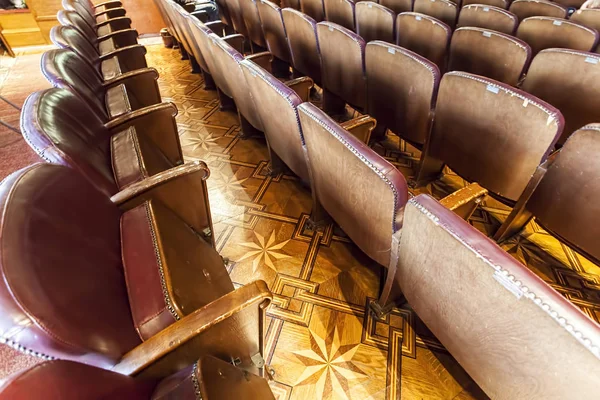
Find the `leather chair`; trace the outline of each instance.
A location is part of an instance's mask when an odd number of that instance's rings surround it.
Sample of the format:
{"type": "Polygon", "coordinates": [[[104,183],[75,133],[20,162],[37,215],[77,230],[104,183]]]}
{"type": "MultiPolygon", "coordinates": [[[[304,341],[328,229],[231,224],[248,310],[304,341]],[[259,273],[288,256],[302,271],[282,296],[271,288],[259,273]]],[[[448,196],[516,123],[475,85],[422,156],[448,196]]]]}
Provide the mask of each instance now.
{"type": "Polygon", "coordinates": [[[395,27],[396,13],[386,7],[370,1],[363,1],[356,4],[355,8],[356,20],[356,28],[357,34],[363,38],[366,43],[375,40],[381,40],[390,43],[394,43],[396,38],[395,33],[395,27]]]}
{"type": "Polygon", "coordinates": [[[557,3],[543,0],[514,0],[509,7],[509,11],[516,15],[519,21],[522,21],[526,18],[534,16],[545,16],[564,19],[567,17],[567,8],[557,3]]]}
{"type": "Polygon", "coordinates": [[[577,23],[600,32],[600,9],[585,9],[583,10],[578,10],[570,16],[570,20],[577,23]]]}
{"type": "Polygon", "coordinates": [[[121,30],[127,29],[131,29],[131,19],[125,16],[125,10],[121,8],[112,8],[103,12],[101,16],[97,16],[93,15],[89,12],[87,7],[77,0],[62,0],[62,5],[65,10],[76,12],[85,20],[88,25],[96,34],[99,37],[121,30]]]}
{"type": "Polygon", "coordinates": [[[510,12],[504,9],[492,6],[477,4],[472,4],[463,7],[460,13],[457,26],[460,27],[477,27],[495,31],[510,35],[514,35],[518,25],[518,20],[516,16],[510,12]]]}
{"type": "Polygon", "coordinates": [[[502,82],[511,86],[517,86],[528,67],[531,59],[531,49],[526,43],[512,36],[493,31],[488,31],[481,28],[463,27],[456,30],[453,35],[450,48],[449,71],[462,71],[484,76],[502,82]]]}
{"type": "Polygon", "coordinates": [[[263,31],[262,23],[258,9],[258,4],[261,0],[239,0],[240,7],[242,11],[243,18],[245,22],[252,53],[257,53],[266,50],[268,46],[263,31]]]}
{"type": "Polygon", "coordinates": [[[493,399],[595,399],[600,388],[600,377],[597,372],[600,365],[600,327],[549,285],[479,232],[427,195],[420,195],[410,200],[405,208],[402,234],[398,248],[397,282],[411,307],[428,328],[486,394],[493,399]]]}
{"type": "Polygon", "coordinates": [[[323,109],[330,114],[344,114],[346,102],[359,110],[364,110],[366,106],[366,80],[364,66],[364,59],[365,43],[362,38],[350,30],[331,22],[319,22],[317,26],[317,33],[321,54],[321,66],[323,97],[323,109]]]}
{"type": "MultiPolygon", "coordinates": [[[[468,5],[474,4],[478,4],[483,5],[492,6],[503,9],[508,9],[510,2],[509,0],[463,0],[462,2],[462,6],[463,8],[468,5]]],[[[462,13],[462,8],[461,11],[462,13]]],[[[460,14],[459,17],[460,19],[460,14]]]]}
{"type": "Polygon", "coordinates": [[[479,184],[500,200],[508,204],[514,204],[524,191],[539,165],[546,160],[563,130],[564,119],[557,109],[529,94],[496,81],[464,72],[447,72],[442,79],[438,94],[432,132],[422,155],[417,187],[438,177],[446,165],[465,180],[479,184]]]}
{"type": "Polygon", "coordinates": [[[440,72],[444,72],[446,68],[446,60],[450,42],[452,31],[449,26],[435,18],[422,14],[410,12],[405,12],[397,16],[396,23],[396,27],[397,37],[396,44],[414,52],[436,64],[440,72]]]}
{"type": "Polygon", "coordinates": [[[161,98],[157,82],[158,72],[153,68],[138,69],[118,76],[105,82],[96,70],[89,64],[75,53],[64,49],[46,51],[42,56],[41,65],[42,71],[46,78],[53,86],[72,90],[93,109],[107,119],[112,119],[142,108],[161,103],[161,98]]]}
{"type": "Polygon", "coordinates": [[[207,400],[232,399],[247,400],[275,400],[266,380],[237,368],[231,364],[214,357],[206,356],[193,365],[175,374],[163,379],[137,379],[84,364],[61,360],[47,361],[11,376],[0,388],[0,400],[21,400],[39,398],[52,400],[106,399],[155,400],[169,398],[184,400],[195,400],[199,398],[207,400]]]}
{"type": "Polygon", "coordinates": [[[264,281],[257,281],[235,290],[220,256],[213,247],[157,199],[150,198],[124,213],[75,170],[52,164],[36,164],[10,175],[0,186],[1,215],[0,234],[2,268],[0,285],[0,336],[3,342],[28,354],[46,359],[72,360],[128,375],[153,378],[164,378],[192,364],[206,355],[212,355],[227,361],[234,360],[238,367],[262,375],[265,311],[272,297],[264,281]]]}
{"type": "Polygon", "coordinates": [[[403,139],[421,149],[428,138],[431,127],[436,96],[441,76],[440,71],[434,63],[404,48],[379,41],[367,43],[366,50],[366,58],[367,96],[368,100],[367,113],[377,120],[377,135],[383,135],[388,128],[403,139]]]}
{"type": "Polygon", "coordinates": [[[262,28],[269,52],[274,56],[272,63],[272,70],[276,76],[284,78],[289,78],[290,74],[290,66],[292,62],[289,45],[287,39],[287,33],[283,21],[281,9],[273,2],[266,0],[258,0],[257,4],[258,10],[262,24],[262,28]]]}
{"type": "Polygon", "coordinates": [[[565,130],[557,143],[563,144],[572,133],[585,125],[596,122],[600,119],[600,74],[598,68],[600,61],[600,55],[592,53],[561,49],[547,49],[540,52],[534,59],[523,83],[521,89],[551,104],[560,110],[565,119],[565,130]]]}
{"type": "Polygon", "coordinates": [[[325,11],[323,3],[323,0],[300,0],[301,12],[314,19],[317,23],[325,20],[325,11]]]}
{"type": "Polygon", "coordinates": [[[453,30],[455,28],[459,11],[458,5],[452,1],[448,0],[415,0],[413,8],[414,12],[431,16],[439,20],[444,23],[453,30]]]}
{"type": "Polygon", "coordinates": [[[390,9],[397,14],[406,12],[410,12],[413,10],[413,6],[414,0],[379,0],[379,4],[390,9]]]}
{"type": "Polygon", "coordinates": [[[54,26],[50,32],[50,37],[52,41],[57,47],[70,50],[76,53],[95,67],[101,74],[105,81],[115,78],[121,74],[148,67],[145,56],[147,50],[144,46],[137,44],[116,49],[113,51],[103,55],[99,54],[99,49],[93,45],[84,37],[82,33],[72,26],[54,26]]]}
{"type": "Polygon", "coordinates": [[[520,39],[526,42],[530,45],[534,57],[542,50],[549,48],[565,48],[583,51],[593,51],[598,43],[599,37],[598,32],[594,30],[570,21],[548,17],[529,17],[522,21],[519,26],[516,35],[520,39]]]}
{"type": "Polygon", "coordinates": [[[282,15],[287,34],[290,50],[294,75],[300,75],[309,76],[317,85],[321,85],[321,60],[319,44],[317,34],[317,22],[309,16],[299,11],[287,8],[282,10],[282,15]]]}
{"type": "Polygon", "coordinates": [[[337,24],[345,28],[355,32],[356,31],[355,18],[355,2],[352,0],[323,0],[323,2],[325,13],[326,21],[337,24]]]}

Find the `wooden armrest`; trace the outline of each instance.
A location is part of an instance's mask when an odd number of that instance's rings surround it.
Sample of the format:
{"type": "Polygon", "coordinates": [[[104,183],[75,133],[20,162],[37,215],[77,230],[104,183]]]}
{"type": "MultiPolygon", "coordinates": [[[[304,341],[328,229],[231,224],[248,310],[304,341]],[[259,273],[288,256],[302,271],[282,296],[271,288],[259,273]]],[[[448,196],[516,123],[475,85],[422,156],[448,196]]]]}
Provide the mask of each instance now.
{"type": "Polygon", "coordinates": [[[127,29],[131,28],[131,19],[128,17],[119,17],[115,18],[107,19],[106,21],[98,22],[96,26],[99,28],[105,25],[110,25],[111,27],[111,31],[115,31],[127,29]]]}
{"type": "Polygon", "coordinates": [[[207,27],[216,34],[220,37],[223,37],[227,25],[225,24],[221,21],[214,21],[210,22],[206,22],[205,25],[207,27]]]}
{"type": "Polygon", "coordinates": [[[345,122],[340,125],[364,143],[368,144],[372,132],[376,125],[376,120],[368,115],[365,115],[345,122]]]}
{"type": "Polygon", "coordinates": [[[228,35],[221,38],[236,50],[242,54],[243,54],[244,44],[245,39],[243,35],[239,34],[231,34],[233,35],[228,35]]]}
{"type": "Polygon", "coordinates": [[[121,48],[119,47],[124,47],[137,44],[138,32],[133,29],[125,29],[121,30],[115,31],[103,36],[98,37],[98,42],[110,39],[114,41],[116,47],[121,48]]]}
{"type": "Polygon", "coordinates": [[[124,53],[140,53],[142,57],[147,53],[147,49],[143,46],[139,44],[134,44],[127,46],[118,48],[113,51],[107,53],[100,56],[100,60],[103,61],[111,58],[116,56],[127,55],[124,53]]]}
{"type": "Polygon", "coordinates": [[[117,0],[112,0],[108,1],[100,3],[94,5],[94,9],[98,9],[102,7],[107,8],[111,8],[122,7],[122,2],[117,0]]]}
{"type": "Polygon", "coordinates": [[[468,220],[481,202],[484,199],[488,192],[487,190],[476,183],[472,183],[467,186],[443,198],[440,202],[443,206],[460,216],[465,220],[468,220]]]}
{"type": "Polygon", "coordinates": [[[126,72],[112,79],[105,81],[103,84],[106,89],[116,86],[120,84],[126,84],[128,80],[130,80],[141,76],[148,77],[156,81],[159,77],[158,72],[155,68],[144,68],[138,70],[126,72]]]}
{"type": "Polygon", "coordinates": [[[265,312],[272,299],[272,295],[264,281],[255,281],[232,292],[189,314],[141,344],[123,356],[119,363],[114,366],[111,370],[126,375],[136,375],[144,377],[165,377],[181,369],[194,363],[205,355],[211,355],[227,361],[235,360],[238,367],[253,372],[262,369],[263,360],[265,312]]]}
{"type": "Polygon", "coordinates": [[[301,77],[285,82],[285,85],[292,89],[296,92],[303,102],[309,101],[310,91],[313,88],[314,84],[313,80],[309,77],[301,77]]]}
{"type": "Polygon", "coordinates": [[[126,10],[123,8],[110,8],[95,14],[96,19],[99,17],[105,16],[108,20],[116,18],[123,17],[126,15],[126,10]]]}
{"type": "Polygon", "coordinates": [[[249,55],[245,57],[246,59],[250,60],[259,65],[259,66],[267,71],[271,72],[271,62],[273,58],[272,54],[270,52],[266,51],[249,55]]]}

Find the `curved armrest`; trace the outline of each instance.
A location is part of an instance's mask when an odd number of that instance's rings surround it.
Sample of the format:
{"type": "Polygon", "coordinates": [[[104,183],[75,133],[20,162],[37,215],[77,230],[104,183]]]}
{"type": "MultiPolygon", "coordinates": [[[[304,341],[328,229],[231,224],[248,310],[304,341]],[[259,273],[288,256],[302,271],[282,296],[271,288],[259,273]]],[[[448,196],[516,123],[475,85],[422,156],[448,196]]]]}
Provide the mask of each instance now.
{"type": "Polygon", "coordinates": [[[113,58],[111,57],[117,57],[121,72],[124,73],[140,69],[148,68],[147,62],[145,57],[147,50],[144,46],[138,44],[122,47],[100,56],[100,62],[113,58]]]}
{"type": "Polygon", "coordinates": [[[285,82],[285,85],[292,89],[296,92],[303,102],[309,101],[310,94],[310,90],[313,88],[314,84],[313,80],[309,77],[301,77],[285,82]]]}
{"type": "Polygon", "coordinates": [[[105,81],[102,85],[107,89],[116,86],[120,84],[126,84],[128,80],[136,78],[136,77],[145,76],[151,77],[153,80],[157,80],[159,75],[158,76],[158,71],[154,68],[146,68],[138,70],[126,72],[112,79],[105,81]]]}
{"type": "Polygon", "coordinates": [[[108,20],[116,18],[123,17],[126,15],[126,10],[123,8],[110,8],[95,14],[96,20],[100,17],[104,17],[107,19],[105,20],[97,22],[104,22],[108,20]]]}
{"type": "Polygon", "coordinates": [[[273,58],[272,54],[268,51],[264,51],[264,52],[257,53],[246,56],[245,58],[254,62],[267,71],[271,72],[271,62],[273,58]]]}
{"type": "Polygon", "coordinates": [[[133,29],[125,29],[121,30],[115,31],[103,36],[97,38],[98,42],[104,41],[105,40],[112,39],[114,43],[116,48],[124,47],[137,44],[137,39],[139,35],[137,31],[133,29]]]}
{"type": "Polygon", "coordinates": [[[94,5],[94,9],[97,10],[103,7],[106,9],[120,7],[122,7],[122,2],[118,0],[112,0],[108,1],[100,3],[94,5]]]}
{"type": "Polygon", "coordinates": [[[139,44],[134,44],[127,46],[118,48],[113,51],[104,54],[100,56],[100,60],[103,61],[111,58],[116,56],[118,57],[122,55],[128,55],[124,53],[134,54],[139,52],[144,57],[147,52],[147,48],[139,44]]]}
{"type": "Polygon", "coordinates": [[[243,54],[244,43],[245,39],[243,35],[239,34],[231,34],[233,35],[228,35],[221,38],[236,50],[242,54],[243,54]]]}
{"type": "Polygon", "coordinates": [[[376,120],[368,115],[365,115],[345,122],[340,125],[348,131],[353,135],[366,144],[368,144],[372,132],[376,125],[376,120]]]}
{"type": "Polygon", "coordinates": [[[220,37],[224,37],[224,32],[227,26],[226,24],[225,24],[221,21],[214,21],[210,22],[206,22],[205,25],[207,27],[214,33],[220,37]]]}
{"type": "Polygon", "coordinates": [[[443,206],[461,216],[464,220],[468,220],[477,207],[488,193],[488,190],[476,183],[472,183],[467,186],[443,198],[440,202],[443,206]]]}
{"type": "Polygon", "coordinates": [[[106,25],[110,25],[112,32],[120,30],[129,29],[131,28],[131,19],[127,17],[119,17],[115,18],[107,19],[106,21],[98,22],[96,26],[96,29],[106,25]]]}
{"type": "Polygon", "coordinates": [[[115,86],[122,84],[126,87],[128,100],[132,110],[136,110],[162,102],[158,85],[158,73],[156,69],[152,68],[144,68],[124,73],[112,79],[105,81],[103,85],[106,90],[115,86]]]}
{"type": "Polygon", "coordinates": [[[238,367],[249,370],[253,372],[262,368],[262,363],[265,317],[265,312],[272,299],[272,294],[264,281],[255,281],[236,290],[216,300],[178,321],[141,344],[123,356],[120,362],[111,369],[125,375],[137,375],[145,377],[165,377],[184,367],[192,364],[205,355],[210,355],[226,360],[235,360],[238,367]]]}

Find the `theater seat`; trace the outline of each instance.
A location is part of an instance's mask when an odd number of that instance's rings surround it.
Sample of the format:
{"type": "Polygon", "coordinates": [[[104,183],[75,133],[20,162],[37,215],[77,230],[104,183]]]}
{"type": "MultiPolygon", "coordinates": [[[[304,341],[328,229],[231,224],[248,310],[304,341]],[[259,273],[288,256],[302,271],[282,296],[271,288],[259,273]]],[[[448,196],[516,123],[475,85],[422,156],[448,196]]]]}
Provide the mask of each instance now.
{"type": "Polygon", "coordinates": [[[414,12],[431,16],[441,21],[453,30],[455,28],[459,11],[459,6],[451,0],[415,0],[413,8],[414,12]]]}
{"type": "Polygon", "coordinates": [[[266,50],[268,47],[263,30],[262,23],[258,8],[259,0],[238,0],[239,2],[243,17],[248,33],[248,37],[252,51],[252,53],[257,53],[266,50]]]}
{"type": "Polygon", "coordinates": [[[79,14],[96,34],[99,37],[121,30],[131,28],[131,19],[125,16],[125,10],[122,8],[112,8],[100,13],[99,15],[92,15],[86,6],[82,3],[76,0],[62,0],[63,8],[68,11],[73,11],[79,14]]]}
{"type": "Polygon", "coordinates": [[[317,28],[316,21],[309,16],[299,11],[287,8],[282,10],[282,15],[287,34],[293,66],[296,75],[309,76],[313,81],[319,85],[321,84],[321,63],[320,50],[317,35],[317,28]]]}
{"type": "Polygon", "coordinates": [[[474,4],[478,4],[483,5],[492,6],[503,9],[508,9],[510,2],[509,0],[463,0],[462,2],[462,6],[463,8],[468,5],[474,4]]]}
{"type": "Polygon", "coordinates": [[[193,72],[198,72],[199,67],[197,63],[194,63],[195,59],[194,55],[195,45],[189,34],[186,21],[183,15],[189,15],[189,12],[184,9],[181,5],[171,0],[165,0],[165,7],[172,25],[172,34],[179,45],[179,49],[182,56],[182,60],[188,60],[190,61],[193,72]]]}
{"type": "Polygon", "coordinates": [[[549,17],[529,17],[522,21],[517,30],[516,36],[529,44],[532,49],[533,57],[542,50],[549,48],[564,48],[585,51],[593,51],[598,43],[599,36],[598,32],[594,30],[573,22],[549,17]]]}
{"type": "Polygon", "coordinates": [[[526,43],[512,36],[480,28],[464,27],[456,30],[453,35],[450,48],[449,71],[462,71],[484,76],[513,86],[517,86],[528,67],[531,57],[531,49],[526,43]]]}
{"type": "Polygon", "coordinates": [[[394,43],[396,38],[395,33],[395,27],[396,13],[386,7],[370,1],[362,1],[357,3],[355,7],[356,19],[356,24],[357,34],[363,38],[366,43],[374,40],[381,40],[390,43],[394,43]]]}
{"type": "Polygon", "coordinates": [[[600,388],[600,377],[597,372],[600,365],[600,327],[559,293],[477,230],[450,212],[429,196],[421,195],[410,200],[406,206],[402,234],[398,248],[397,282],[412,309],[483,391],[492,399],[595,399],[600,388]]]}
{"type": "Polygon", "coordinates": [[[274,3],[268,0],[258,0],[257,4],[264,35],[269,52],[275,57],[272,62],[272,70],[278,77],[289,78],[290,74],[289,68],[292,61],[285,27],[283,21],[281,9],[274,3]]]}
{"type": "Polygon", "coordinates": [[[463,7],[460,13],[457,26],[460,27],[478,27],[503,33],[510,35],[514,35],[518,25],[518,20],[515,15],[510,12],[498,7],[476,4],[472,4],[463,7]]]}
{"type": "Polygon", "coordinates": [[[585,26],[589,28],[594,29],[600,32],[600,9],[585,9],[583,10],[578,10],[570,16],[570,20],[585,26]]]}
{"type": "Polygon", "coordinates": [[[390,9],[397,14],[405,12],[410,12],[413,10],[413,6],[414,0],[379,0],[379,4],[390,9]]]}
{"type": "Polygon", "coordinates": [[[124,374],[152,378],[164,378],[192,364],[205,355],[213,355],[226,360],[237,360],[238,367],[260,375],[263,364],[262,338],[266,306],[270,303],[271,295],[264,281],[257,281],[235,290],[220,256],[209,243],[156,198],[151,198],[124,213],[74,169],[52,164],[35,164],[12,174],[0,184],[0,246],[1,258],[0,335],[2,342],[28,354],[46,359],[62,359],[80,362],[124,374]],[[231,332],[238,332],[234,340],[230,340],[231,332]]]}
{"type": "Polygon", "coordinates": [[[356,31],[355,18],[355,2],[352,0],[323,0],[326,21],[337,24],[352,31],[356,31]]]}
{"type": "Polygon", "coordinates": [[[452,32],[449,26],[433,17],[417,13],[408,12],[397,15],[396,26],[397,37],[396,44],[414,52],[422,56],[436,64],[441,72],[444,72],[446,67],[446,58],[452,32]]]}
{"type": "Polygon", "coordinates": [[[323,2],[322,0],[300,0],[301,12],[314,19],[317,23],[325,20],[325,12],[323,2]]]}
{"type": "Polygon", "coordinates": [[[565,19],[567,16],[567,8],[559,4],[553,2],[542,0],[514,0],[509,7],[509,11],[516,15],[519,21],[523,21],[526,18],[534,16],[544,16],[565,19]]]}
{"type": "Polygon", "coordinates": [[[128,399],[133,400],[156,400],[170,398],[184,400],[195,400],[200,397],[206,400],[234,399],[245,400],[275,400],[266,380],[255,375],[241,370],[229,363],[207,355],[193,365],[163,379],[137,379],[91,366],[68,361],[55,360],[45,362],[11,376],[0,388],[0,400],[20,400],[40,398],[51,400],[101,399],[106,400],[128,399]]]}

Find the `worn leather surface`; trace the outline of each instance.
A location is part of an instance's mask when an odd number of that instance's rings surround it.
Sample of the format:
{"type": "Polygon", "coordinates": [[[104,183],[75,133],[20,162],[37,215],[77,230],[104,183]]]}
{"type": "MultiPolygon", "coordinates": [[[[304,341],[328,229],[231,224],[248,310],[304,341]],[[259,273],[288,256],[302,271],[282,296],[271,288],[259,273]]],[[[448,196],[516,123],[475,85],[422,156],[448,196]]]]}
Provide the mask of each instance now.
{"type": "Polygon", "coordinates": [[[428,137],[431,126],[434,106],[441,75],[436,65],[417,54],[401,47],[378,41],[367,43],[366,50],[366,70],[368,93],[368,100],[367,113],[376,119],[378,124],[386,127],[404,139],[414,144],[423,145],[428,137]]]}
{"type": "Polygon", "coordinates": [[[301,12],[314,19],[317,23],[325,20],[325,12],[323,2],[322,0],[300,0],[301,12]]]}
{"type": "Polygon", "coordinates": [[[445,74],[441,81],[436,108],[436,113],[430,141],[427,150],[432,157],[443,161],[455,172],[469,181],[477,182],[483,187],[507,199],[514,201],[518,199],[538,165],[545,160],[559,138],[563,128],[564,120],[560,112],[549,104],[517,89],[479,76],[460,72],[450,72],[445,74]]]}
{"type": "Polygon", "coordinates": [[[493,399],[595,399],[600,388],[600,377],[597,372],[600,361],[586,346],[600,346],[600,327],[546,283],[466,222],[428,196],[420,195],[406,205],[402,236],[400,240],[397,281],[408,301],[419,317],[481,388],[493,399]]]}
{"type": "Polygon", "coordinates": [[[258,4],[260,0],[243,0],[239,2],[248,33],[248,38],[254,43],[264,48],[267,48],[267,43],[265,40],[265,36],[263,32],[262,22],[258,10],[258,4]]]}
{"type": "Polygon", "coordinates": [[[357,3],[355,7],[357,34],[363,38],[366,43],[375,40],[381,40],[390,43],[395,43],[395,27],[396,13],[386,7],[370,1],[357,3]]]}
{"type": "Polygon", "coordinates": [[[123,115],[133,110],[128,97],[127,88],[124,84],[121,84],[116,86],[111,87],[106,90],[105,101],[106,108],[108,112],[110,118],[114,118],[123,115]]]}
{"type": "Polygon", "coordinates": [[[519,21],[515,15],[505,9],[492,6],[476,4],[472,4],[463,7],[460,13],[457,26],[460,27],[478,27],[503,33],[510,35],[514,35],[519,21]]]}
{"type": "Polygon", "coordinates": [[[459,8],[457,4],[448,0],[415,0],[413,8],[414,12],[425,14],[433,17],[443,22],[452,29],[456,26],[457,16],[458,18],[459,8]]]}
{"type": "Polygon", "coordinates": [[[257,4],[265,40],[270,53],[279,59],[289,63],[291,62],[290,50],[287,40],[286,30],[284,26],[280,8],[276,4],[266,0],[257,0],[257,4]]]}
{"type": "Polygon", "coordinates": [[[534,57],[542,50],[548,48],[565,48],[583,51],[593,51],[598,43],[598,32],[573,22],[547,17],[529,17],[521,22],[517,31],[516,36],[530,45],[534,57]]]}
{"type": "Polygon", "coordinates": [[[59,10],[57,14],[57,18],[61,25],[72,26],[76,29],[80,31],[85,38],[92,44],[96,46],[98,37],[96,31],[88,25],[84,18],[81,15],[74,11],[63,10],[59,10]]]}
{"type": "Polygon", "coordinates": [[[242,12],[242,9],[240,5],[240,0],[225,0],[229,14],[234,30],[238,33],[243,35],[244,37],[248,37],[248,33],[242,12]]]}
{"type": "Polygon", "coordinates": [[[355,31],[355,3],[351,0],[323,0],[326,19],[328,21],[342,26],[352,31],[355,31]]]}
{"type": "Polygon", "coordinates": [[[363,143],[342,128],[322,111],[310,103],[303,103],[298,109],[305,139],[313,193],[319,203],[359,248],[371,258],[386,267],[389,265],[392,240],[392,234],[402,227],[402,210],[408,198],[408,191],[404,176],[391,164],[363,143]]]}
{"type": "Polygon", "coordinates": [[[497,32],[480,28],[464,27],[456,30],[452,36],[449,61],[449,71],[463,71],[480,75],[505,83],[512,86],[516,86],[527,69],[531,58],[531,49],[526,43],[514,37],[497,32]]]}
{"type": "Polygon", "coordinates": [[[519,21],[532,16],[545,16],[557,18],[567,18],[567,8],[557,3],[543,0],[514,0],[509,7],[509,11],[516,15],[519,21]]]}
{"type": "Polygon", "coordinates": [[[379,4],[390,9],[397,14],[405,12],[409,12],[413,10],[414,0],[379,0],[379,4]]]}
{"type": "Polygon", "coordinates": [[[99,63],[100,54],[97,46],[95,46],[78,30],[72,26],[64,26],[60,25],[52,28],[50,32],[50,37],[53,43],[59,47],[73,51],[92,65],[97,66],[99,63]]]}
{"type": "Polygon", "coordinates": [[[578,10],[573,14],[571,15],[570,20],[585,26],[589,28],[595,29],[600,32],[600,9],[586,9],[582,10],[578,10]]]}
{"type": "Polygon", "coordinates": [[[414,52],[422,56],[436,64],[442,73],[446,67],[446,58],[451,36],[451,30],[449,26],[442,22],[432,17],[422,14],[410,12],[406,12],[397,16],[396,23],[397,39],[396,44],[414,52]]]}
{"type": "Polygon", "coordinates": [[[364,57],[365,43],[362,38],[348,29],[331,22],[319,22],[317,26],[317,33],[321,52],[322,82],[323,87],[341,98],[346,102],[362,108],[366,106],[366,81],[364,69],[364,57]]]}
{"type": "Polygon", "coordinates": [[[465,7],[466,5],[475,4],[479,4],[492,6],[504,9],[508,9],[510,2],[509,0],[463,0],[462,3],[462,7],[465,7]]]}
{"type": "Polygon", "coordinates": [[[291,9],[283,9],[282,14],[287,34],[291,54],[292,64],[295,69],[312,78],[317,84],[321,84],[321,61],[320,50],[317,35],[316,21],[301,12],[291,9]]]}

